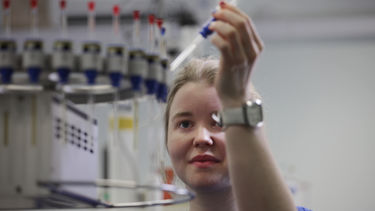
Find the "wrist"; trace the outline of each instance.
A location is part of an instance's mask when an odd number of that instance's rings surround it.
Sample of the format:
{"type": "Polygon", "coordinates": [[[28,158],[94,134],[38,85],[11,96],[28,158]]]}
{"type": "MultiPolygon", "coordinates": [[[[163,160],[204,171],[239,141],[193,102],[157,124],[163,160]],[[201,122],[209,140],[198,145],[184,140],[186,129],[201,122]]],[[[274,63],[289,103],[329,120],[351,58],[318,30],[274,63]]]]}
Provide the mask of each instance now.
{"type": "Polygon", "coordinates": [[[238,105],[240,101],[225,101],[223,107],[222,111],[220,113],[218,122],[225,128],[232,125],[240,125],[253,128],[261,127],[263,123],[263,114],[262,103],[260,99],[255,99],[251,100],[248,100],[238,105]]]}
{"type": "Polygon", "coordinates": [[[231,99],[227,99],[225,100],[221,100],[222,104],[222,109],[233,108],[240,107],[247,101],[245,100],[237,100],[231,99]]]}

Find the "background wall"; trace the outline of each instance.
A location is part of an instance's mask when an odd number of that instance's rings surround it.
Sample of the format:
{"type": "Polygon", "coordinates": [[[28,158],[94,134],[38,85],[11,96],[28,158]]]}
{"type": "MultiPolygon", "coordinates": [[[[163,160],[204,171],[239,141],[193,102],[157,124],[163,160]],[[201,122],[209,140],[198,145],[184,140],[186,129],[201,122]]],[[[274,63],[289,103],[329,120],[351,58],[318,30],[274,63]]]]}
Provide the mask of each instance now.
{"type": "Polygon", "coordinates": [[[306,194],[304,200],[306,206],[318,210],[371,210],[375,205],[373,198],[375,183],[375,167],[372,163],[375,159],[373,151],[375,135],[373,128],[375,124],[375,100],[373,92],[375,88],[375,74],[374,69],[375,41],[352,41],[334,42],[280,43],[266,43],[266,49],[261,57],[254,73],[254,81],[255,85],[264,98],[267,131],[272,150],[284,173],[294,176],[296,180],[301,182],[306,194]]]}

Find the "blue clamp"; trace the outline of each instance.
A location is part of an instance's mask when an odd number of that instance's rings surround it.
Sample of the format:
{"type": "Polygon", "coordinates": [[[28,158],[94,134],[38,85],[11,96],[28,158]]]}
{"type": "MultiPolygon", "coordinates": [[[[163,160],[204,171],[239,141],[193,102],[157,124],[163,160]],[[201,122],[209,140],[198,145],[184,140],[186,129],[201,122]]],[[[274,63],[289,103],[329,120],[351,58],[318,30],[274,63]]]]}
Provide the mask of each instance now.
{"type": "Polygon", "coordinates": [[[0,68],[1,79],[2,83],[7,84],[11,83],[12,80],[13,68],[9,67],[3,67],[5,68],[0,68]]]}
{"type": "Polygon", "coordinates": [[[87,79],[87,83],[90,85],[94,85],[96,81],[96,78],[98,73],[97,71],[92,69],[87,69],[89,70],[85,70],[85,74],[87,79]]]}
{"type": "Polygon", "coordinates": [[[132,75],[134,76],[130,76],[130,79],[132,86],[133,91],[141,91],[141,87],[143,79],[141,76],[137,75],[132,75]]]}
{"type": "Polygon", "coordinates": [[[162,102],[166,103],[167,101],[168,89],[166,85],[161,83],[162,84],[159,84],[157,95],[157,99],[162,102]]]}
{"type": "Polygon", "coordinates": [[[158,87],[159,85],[157,81],[152,79],[147,79],[146,78],[145,83],[147,90],[147,94],[151,95],[156,94],[157,94],[158,87]]]}
{"type": "Polygon", "coordinates": [[[67,83],[69,79],[70,71],[70,69],[68,68],[62,67],[64,68],[58,68],[57,71],[59,78],[59,82],[63,84],[67,83]]]}
{"type": "Polygon", "coordinates": [[[30,82],[35,84],[39,82],[39,77],[41,72],[41,68],[39,67],[31,67],[27,68],[27,71],[29,76],[29,80],[30,82]]]}
{"type": "Polygon", "coordinates": [[[118,72],[113,72],[109,74],[110,79],[111,81],[111,85],[114,87],[119,88],[121,83],[122,75],[122,73],[118,72]]]}
{"type": "Polygon", "coordinates": [[[302,207],[297,207],[297,210],[300,211],[312,211],[312,210],[302,207]]]}

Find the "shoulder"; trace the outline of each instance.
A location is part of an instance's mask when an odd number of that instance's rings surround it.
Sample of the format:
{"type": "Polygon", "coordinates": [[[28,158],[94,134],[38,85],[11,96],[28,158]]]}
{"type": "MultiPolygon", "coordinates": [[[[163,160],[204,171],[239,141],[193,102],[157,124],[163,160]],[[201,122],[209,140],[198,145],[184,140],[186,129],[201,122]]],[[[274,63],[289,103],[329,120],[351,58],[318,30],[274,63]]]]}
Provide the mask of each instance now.
{"type": "Polygon", "coordinates": [[[297,207],[297,211],[312,211],[312,210],[302,207],[297,207]]]}

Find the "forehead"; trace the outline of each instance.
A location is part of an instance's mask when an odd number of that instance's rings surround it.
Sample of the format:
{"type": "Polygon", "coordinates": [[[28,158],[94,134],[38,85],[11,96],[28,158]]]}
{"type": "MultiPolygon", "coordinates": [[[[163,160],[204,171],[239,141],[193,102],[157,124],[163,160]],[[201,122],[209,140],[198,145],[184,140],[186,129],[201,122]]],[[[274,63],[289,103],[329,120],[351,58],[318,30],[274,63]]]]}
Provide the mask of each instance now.
{"type": "Polygon", "coordinates": [[[181,87],[177,92],[172,103],[170,111],[171,116],[177,113],[182,112],[191,112],[194,114],[217,111],[221,110],[221,105],[215,87],[205,82],[201,81],[202,82],[189,82],[181,87]]]}

